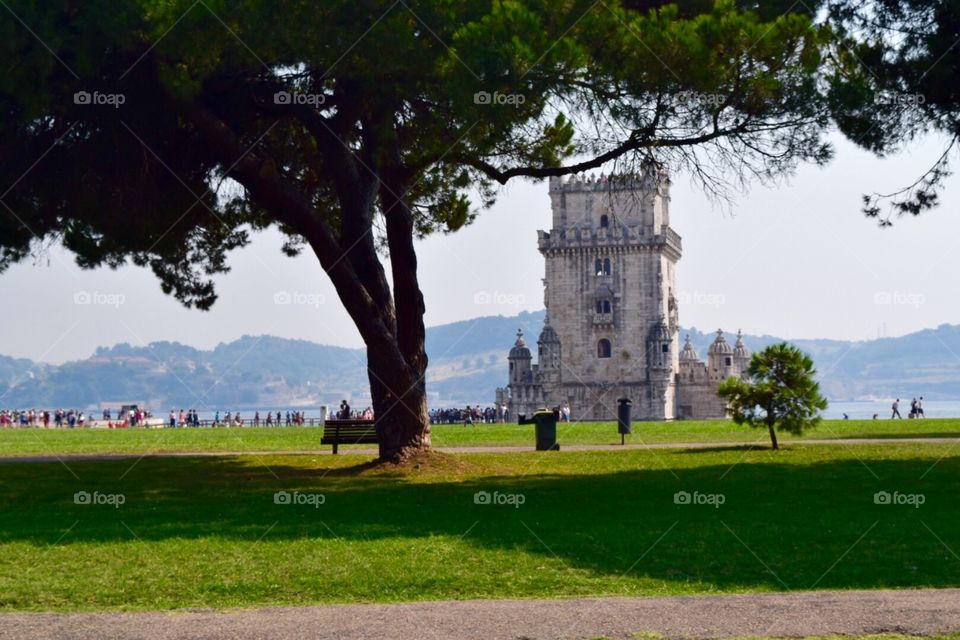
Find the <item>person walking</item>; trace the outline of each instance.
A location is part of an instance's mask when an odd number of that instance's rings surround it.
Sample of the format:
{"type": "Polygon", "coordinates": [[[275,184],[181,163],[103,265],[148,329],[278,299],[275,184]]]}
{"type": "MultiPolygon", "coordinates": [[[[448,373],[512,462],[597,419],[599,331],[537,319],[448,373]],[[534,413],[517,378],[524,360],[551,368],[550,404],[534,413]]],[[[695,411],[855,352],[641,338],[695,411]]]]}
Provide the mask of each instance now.
{"type": "Polygon", "coordinates": [[[921,418],[925,417],[922,405],[923,397],[921,396],[916,404],[916,417],[921,418]]]}
{"type": "Polygon", "coordinates": [[[902,417],[899,411],[899,398],[897,398],[892,405],[892,412],[891,419],[897,418],[902,419],[902,417]]]}

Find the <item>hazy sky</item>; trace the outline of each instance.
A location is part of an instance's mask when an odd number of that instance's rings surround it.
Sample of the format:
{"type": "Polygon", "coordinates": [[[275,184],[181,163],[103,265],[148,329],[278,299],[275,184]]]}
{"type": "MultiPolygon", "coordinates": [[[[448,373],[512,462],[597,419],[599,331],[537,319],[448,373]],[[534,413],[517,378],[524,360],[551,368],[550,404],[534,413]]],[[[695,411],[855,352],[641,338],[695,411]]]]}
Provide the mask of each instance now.
{"type": "MultiPolygon", "coordinates": [[[[880,161],[839,140],[837,158],[826,169],[802,168],[791,183],[775,189],[756,187],[726,210],[713,205],[682,176],[674,176],[671,207],[672,225],[683,238],[684,255],[679,267],[680,321],[685,326],[771,334],[789,338],[864,339],[897,335],[960,320],[960,239],[957,233],[960,178],[952,178],[940,208],[917,219],[899,219],[892,229],[880,229],[859,212],[861,193],[892,190],[909,183],[935,160],[942,148],[933,140],[910,153],[880,161]]],[[[231,257],[232,272],[218,279],[219,300],[211,312],[188,311],[162,292],[150,271],[129,267],[116,271],[81,271],[66,252],[55,249],[35,263],[18,264],[0,277],[0,353],[54,363],[89,356],[98,345],[173,340],[205,349],[246,334],[267,334],[356,347],[362,343],[313,254],[291,259],[280,254],[280,234],[268,231],[231,257]]],[[[542,308],[543,261],[536,248],[536,230],[550,227],[550,211],[546,184],[518,183],[505,188],[495,208],[481,213],[477,223],[454,235],[433,237],[419,244],[420,274],[427,301],[427,325],[542,308]]],[[[504,347],[508,349],[513,336],[504,335],[504,347]]]]}

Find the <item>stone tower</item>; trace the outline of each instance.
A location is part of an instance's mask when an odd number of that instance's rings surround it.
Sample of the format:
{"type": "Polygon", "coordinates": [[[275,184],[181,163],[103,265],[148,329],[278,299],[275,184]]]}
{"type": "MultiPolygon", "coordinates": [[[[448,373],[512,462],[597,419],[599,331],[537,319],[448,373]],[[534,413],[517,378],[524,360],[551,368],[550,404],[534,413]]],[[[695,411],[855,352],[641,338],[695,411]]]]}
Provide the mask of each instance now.
{"type": "Polygon", "coordinates": [[[606,420],[615,418],[618,397],[630,397],[635,417],[646,419],[672,419],[675,415],[676,374],[679,364],[678,323],[676,299],[676,265],[681,255],[681,240],[669,223],[669,179],[658,165],[648,162],[641,175],[591,178],[550,179],[549,188],[553,214],[552,229],[538,232],[538,246],[546,261],[545,288],[546,322],[538,342],[538,365],[527,365],[511,351],[510,385],[501,396],[508,399],[512,415],[531,410],[529,403],[532,392],[541,406],[569,406],[573,420],[606,420]],[[533,376],[527,384],[514,377],[514,367],[533,376]]]}
{"type": "Polygon", "coordinates": [[[716,393],[718,385],[728,377],[745,377],[750,355],[739,332],[732,348],[720,330],[709,348],[706,362],[701,361],[688,336],[682,351],[679,347],[676,266],[681,256],[681,237],[669,226],[670,180],[659,165],[647,162],[640,175],[591,178],[550,179],[549,186],[553,217],[551,231],[538,231],[538,248],[545,258],[545,322],[537,343],[538,361],[536,365],[520,331],[509,357],[509,385],[496,391],[497,405],[506,405],[511,420],[542,407],[569,407],[572,420],[615,420],[618,398],[630,398],[634,417],[640,420],[721,419],[727,416],[726,404],[716,393]]]}

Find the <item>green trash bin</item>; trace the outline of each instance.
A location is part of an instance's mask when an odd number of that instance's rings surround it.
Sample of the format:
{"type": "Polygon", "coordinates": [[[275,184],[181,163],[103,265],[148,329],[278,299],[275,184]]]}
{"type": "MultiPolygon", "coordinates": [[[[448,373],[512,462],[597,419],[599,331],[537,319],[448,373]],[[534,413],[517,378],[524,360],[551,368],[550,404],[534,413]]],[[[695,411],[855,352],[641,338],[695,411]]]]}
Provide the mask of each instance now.
{"type": "Polygon", "coordinates": [[[554,451],[559,450],[559,445],[557,442],[557,423],[559,420],[559,409],[539,409],[530,419],[524,415],[520,415],[518,420],[519,424],[535,424],[536,446],[536,451],[554,451]]]}

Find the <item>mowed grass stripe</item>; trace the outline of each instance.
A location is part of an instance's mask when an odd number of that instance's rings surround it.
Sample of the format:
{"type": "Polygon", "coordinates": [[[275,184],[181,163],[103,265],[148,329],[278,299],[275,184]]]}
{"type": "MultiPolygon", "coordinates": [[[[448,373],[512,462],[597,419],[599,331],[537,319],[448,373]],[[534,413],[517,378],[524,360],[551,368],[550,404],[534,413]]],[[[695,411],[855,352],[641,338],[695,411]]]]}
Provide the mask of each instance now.
{"type": "Polygon", "coordinates": [[[130,461],[70,462],[77,479],[59,463],[0,465],[0,608],[11,610],[109,610],[353,602],[388,602],[432,599],[724,593],[816,589],[960,586],[960,563],[950,550],[960,549],[960,452],[947,445],[899,444],[837,447],[806,445],[780,451],[731,449],[440,455],[406,473],[371,468],[356,457],[302,456],[144,459],[129,471],[130,461]],[[924,495],[922,506],[875,504],[877,491],[924,495]],[[122,506],[73,504],[76,491],[124,496],[122,506]],[[322,503],[275,504],[277,491],[323,496],[322,503]],[[722,504],[675,504],[674,495],[680,491],[701,497],[723,495],[722,504]],[[476,504],[476,493],[485,491],[494,504],[476,504]]]}
{"type": "MultiPolygon", "coordinates": [[[[72,454],[247,451],[296,451],[329,450],[319,445],[323,429],[308,427],[244,427],[238,428],[126,429],[66,429],[18,428],[0,429],[0,456],[55,455],[72,454]]],[[[926,420],[867,420],[857,421],[827,420],[803,437],[816,439],[863,438],[943,437],[960,438],[960,419],[930,419],[926,420]]],[[[677,442],[768,442],[765,431],[738,426],[729,421],[678,421],[672,422],[634,423],[634,434],[626,437],[628,442],[653,444],[677,442]]],[[[534,446],[534,427],[511,424],[486,424],[482,425],[433,425],[433,445],[439,447],[484,446],[534,446]]],[[[558,441],[562,444],[616,444],[620,441],[615,422],[562,424],[558,425],[558,441]]],[[[782,439],[789,440],[794,437],[783,433],[782,439]]]]}

